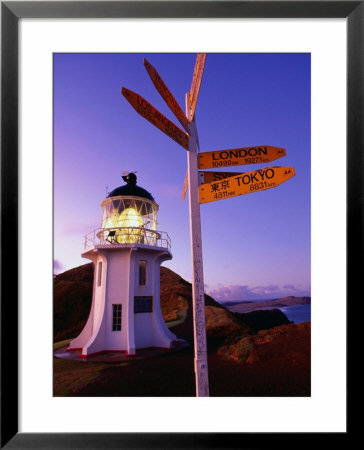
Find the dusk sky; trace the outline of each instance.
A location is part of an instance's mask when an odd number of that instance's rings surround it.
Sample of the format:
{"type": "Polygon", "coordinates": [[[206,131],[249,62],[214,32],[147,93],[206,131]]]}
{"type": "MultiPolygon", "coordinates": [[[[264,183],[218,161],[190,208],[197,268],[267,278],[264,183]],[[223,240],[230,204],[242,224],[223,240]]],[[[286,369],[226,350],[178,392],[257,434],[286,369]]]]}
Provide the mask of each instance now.
{"type": "MultiPolygon", "coordinates": [[[[208,54],[196,111],[196,120],[201,152],[267,145],[286,148],[287,156],[270,163],[236,167],[226,170],[246,172],[272,165],[294,167],[297,175],[276,188],[201,205],[201,220],[205,291],[218,301],[266,299],[290,295],[310,295],[310,246],[310,155],[310,110],[310,54],[229,54],[208,54]]],[[[173,259],[163,264],[191,282],[191,267],[188,198],[180,200],[187,165],[186,150],[139,115],[120,93],[122,86],[140,94],[164,115],[182,128],[152,83],[143,65],[144,56],[155,67],[180,105],[185,111],[185,94],[190,88],[196,54],[54,54],[54,246],[55,274],[89,262],[81,256],[85,234],[101,226],[101,203],[110,191],[124,183],[121,177],[122,171],[137,171],[138,184],[151,193],[159,206],[158,230],[167,232],[171,238],[173,259]]]]}

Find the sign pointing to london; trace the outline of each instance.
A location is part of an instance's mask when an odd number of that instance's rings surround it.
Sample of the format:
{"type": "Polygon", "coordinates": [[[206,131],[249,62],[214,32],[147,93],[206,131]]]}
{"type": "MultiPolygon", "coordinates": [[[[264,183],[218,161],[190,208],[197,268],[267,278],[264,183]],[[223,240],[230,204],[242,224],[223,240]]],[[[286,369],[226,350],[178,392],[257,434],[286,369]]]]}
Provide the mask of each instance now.
{"type": "Polygon", "coordinates": [[[212,182],[205,184],[199,185],[199,195],[200,203],[206,203],[250,193],[261,191],[276,187],[291,178],[295,175],[295,169],[292,167],[269,167],[233,176],[217,182],[212,182]]]}
{"type": "Polygon", "coordinates": [[[199,153],[198,156],[198,168],[203,169],[234,166],[239,165],[244,165],[271,162],[286,155],[286,150],[283,148],[268,146],[260,146],[258,147],[252,147],[238,148],[226,150],[221,150],[199,153]]]}
{"type": "Polygon", "coordinates": [[[170,137],[187,150],[189,150],[189,136],[155,108],[146,100],[138,94],[122,86],[122,94],[131,105],[139,114],[170,137]]]}
{"type": "Polygon", "coordinates": [[[188,120],[183,111],[174,97],[164,82],[155,68],[144,58],[143,61],[145,67],[155,87],[166,103],[176,117],[187,132],[188,132],[188,120]]]}
{"type": "Polygon", "coordinates": [[[196,55],[196,59],[191,86],[189,93],[189,107],[190,109],[191,121],[193,120],[197,103],[203,73],[206,59],[206,53],[200,53],[196,55]]]}

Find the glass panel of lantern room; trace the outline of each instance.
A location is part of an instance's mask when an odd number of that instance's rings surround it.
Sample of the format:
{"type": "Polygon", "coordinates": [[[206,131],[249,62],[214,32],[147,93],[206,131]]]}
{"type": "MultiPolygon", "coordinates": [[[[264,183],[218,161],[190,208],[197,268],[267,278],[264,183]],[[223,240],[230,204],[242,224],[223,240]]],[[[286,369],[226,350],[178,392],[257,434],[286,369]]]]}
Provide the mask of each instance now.
{"type": "Polygon", "coordinates": [[[106,207],[107,205],[104,204],[102,205],[103,209],[102,218],[101,227],[104,228],[105,228],[105,225],[107,221],[108,213],[106,207]]]}
{"type": "Polygon", "coordinates": [[[103,208],[103,217],[102,228],[111,228],[117,226],[115,222],[116,222],[117,217],[117,213],[115,213],[115,209],[112,201],[110,200],[109,200],[104,203],[103,208]]]}
{"type": "MultiPolygon", "coordinates": [[[[156,215],[158,208],[156,204],[145,199],[133,198],[124,198],[115,199],[107,199],[103,204],[103,215],[102,228],[119,228],[116,233],[116,241],[119,243],[143,243],[148,244],[148,242],[153,236],[145,230],[156,230],[156,215]]],[[[150,242],[151,246],[154,243],[150,242]]]]}
{"type": "MultiPolygon", "coordinates": [[[[135,200],[135,208],[138,213],[143,219],[145,222],[145,215],[143,210],[143,206],[144,202],[140,200],[135,200]]],[[[146,223],[145,224],[146,226],[146,223]]]]}

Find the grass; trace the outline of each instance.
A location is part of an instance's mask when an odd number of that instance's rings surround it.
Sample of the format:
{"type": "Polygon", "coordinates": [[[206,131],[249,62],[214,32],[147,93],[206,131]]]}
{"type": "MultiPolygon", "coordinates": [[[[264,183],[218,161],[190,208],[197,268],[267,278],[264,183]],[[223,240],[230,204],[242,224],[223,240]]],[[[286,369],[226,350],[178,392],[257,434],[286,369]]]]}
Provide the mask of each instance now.
{"type": "MultiPolygon", "coordinates": [[[[208,338],[208,356],[210,395],[216,397],[243,396],[311,396],[310,385],[311,378],[310,365],[310,327],[304,324],[300,326],[290,325],[281,326],[274,329],[261,331],[253,336],[248,336],[241,339],[235,337],[226,342],[221,339],[208,338]]],[[[174,353],[162,353],[152,357],[121,360],[117,362],[72,360],[54,358],[54,396],[59,397],[73,396],[95,397],[188,397],[195,396],[194,355],[192,346],[174,353]]],[[[69,345],[69,340],[64,340],[53,345],[57,349],[69,345]]]]}
{"type": "MultiPolygon", "coordinates": [[[[84,386],[97,379],[104,367],[100,364],[90,363],[86,364],[82,361],[77,361],[54,358],[53,361],[53,396],[69,396],[74,391],[84,386]]],[[[72,339],[55,342],[53,345],[53,350],[55,351],[63,347],[68,346],[72,339]]]]}
{"type": "Polygon", "coordinates": [[[251,341],[251,337],[246,337],[242,339],[236,344],[234,351],[235,350],[236,351],[239,363],[240,362],[245,362],[248,357],[250,352],[251,352],[254,347],[251,341]]]}
{"type": "Polygon", "coordinates": [[[53,396],[68,396],[79,389],[87,385],[98,378],[104,368],[104,365],[95,363],[86,363],[70,360],[64,360],[55,358],[53,368],[54,374],[53,387],[54,389],[53,396]]]}
{"type": "Polygon", "coordinates": [[[177,317],[176,319],[168,321],[166,321],[166,324],[168,328],[171,328],[184,322],[187,316],[187,309],[183,310],[181,310],[176,313],[177,317]]]}
{"type": "MultiPolygon", "coordinates": [[[[77,361],[54,358],[53,367],[53,396],[69,396],[74,391],[88,384],[96,379],[100,374],[103,368],[101,364],[84,364],[83,361],[77,361]]],[[[53,350],[55,351],[63,347],[68,346],[72,339],[55,342],[53,345],[53,350]]]]}
{"type": "Polygon", "coordinates": [[[230,344],[224,346],[220,348],[219,353],[223,358],[235,360],[237,362],[241,363],[245,362],[248,357],[250,353],[254,348],[253,339],[249,336],[237,340],[234,344],[228,343],[230,344]]]}
{"type": "MultiPolygon", "coordinates": [[[[79,361],[57,358],[53,358],[53,395],[57,397],[60,396],[68,396],[98,379],[106,369],[110,367],[108,363],[79,361]]],[[[54,351],[63,347],[67,346],[73,339],[68,339],[53,344],[54,351]]],[[[129,365],[129,362],[122,362],[118,364],[113,363],[113,367],[120,367],[129,365]]]]}

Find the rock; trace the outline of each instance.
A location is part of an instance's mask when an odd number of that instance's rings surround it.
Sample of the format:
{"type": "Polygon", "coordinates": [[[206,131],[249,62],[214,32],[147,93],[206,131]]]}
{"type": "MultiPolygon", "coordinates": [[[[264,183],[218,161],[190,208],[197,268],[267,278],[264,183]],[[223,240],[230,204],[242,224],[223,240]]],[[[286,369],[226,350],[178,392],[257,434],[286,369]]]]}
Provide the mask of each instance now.
{"type": "Polygon", "coordinates": [[[292,364],[299,363],[306,367],[309,365],[310,351],[310,322],[304,322],[296,325],[292,323],[288,325],[277,326],[268,330],[261,330],[257,334],[238,338],[233,341],[228,342],[218,350],[219,355],[226,359],[232,360],[238,363],[255,364],[259,362],[266,366],[270,364],[275,365],[281,360],[285,364],[289,363],[292,364]]]}

